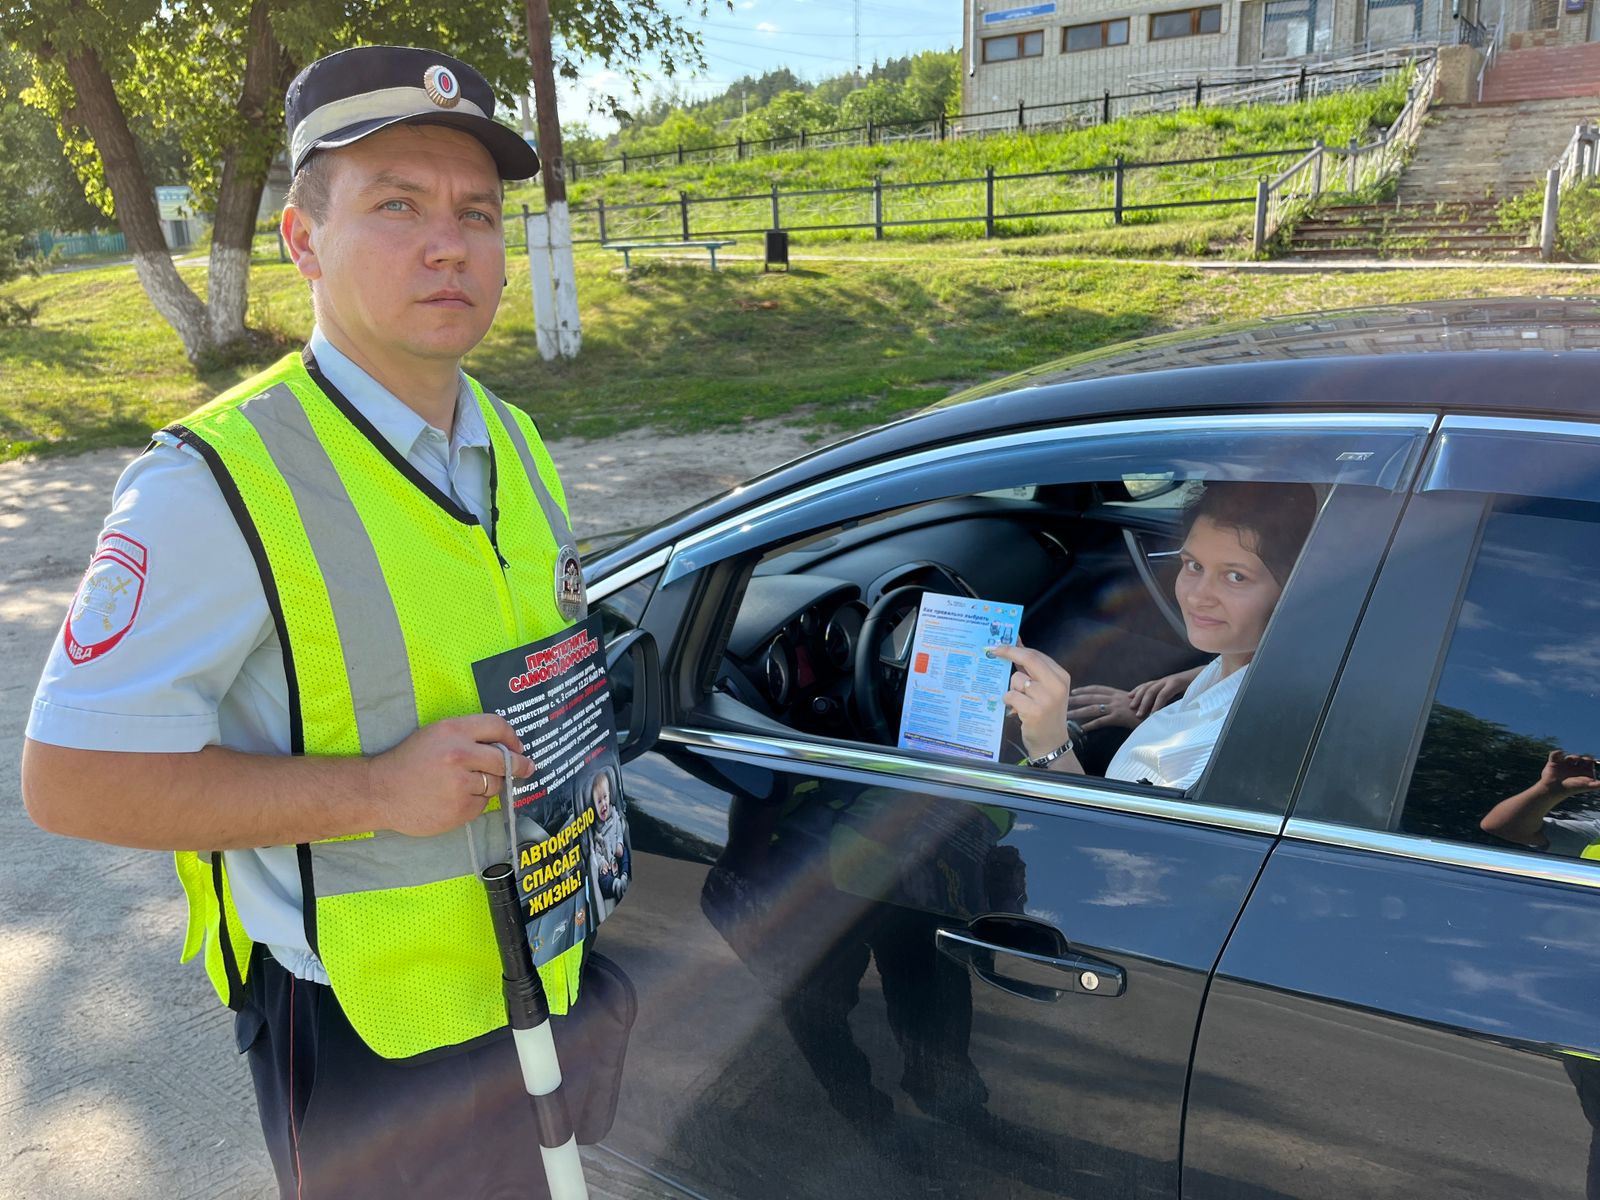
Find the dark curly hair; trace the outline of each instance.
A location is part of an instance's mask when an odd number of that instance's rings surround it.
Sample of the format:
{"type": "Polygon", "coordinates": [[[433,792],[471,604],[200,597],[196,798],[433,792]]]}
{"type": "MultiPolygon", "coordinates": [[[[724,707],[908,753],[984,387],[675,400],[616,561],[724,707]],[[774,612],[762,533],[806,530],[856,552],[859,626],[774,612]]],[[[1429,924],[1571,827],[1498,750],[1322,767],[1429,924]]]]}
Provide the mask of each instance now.
{"type": "Polygon", "coordinates": [[[1308,484],[1240,481],[1218,481],[1206,484],[1202,492],[1187,505],[1184,524],[1185,538],[1201,516],[1210,519],[1215,526],[1236,531],[1243,546],[1259,557],[1281,587],[1287,581],[1317,515],[1318,503],[1314,489],[1308,484]]]}

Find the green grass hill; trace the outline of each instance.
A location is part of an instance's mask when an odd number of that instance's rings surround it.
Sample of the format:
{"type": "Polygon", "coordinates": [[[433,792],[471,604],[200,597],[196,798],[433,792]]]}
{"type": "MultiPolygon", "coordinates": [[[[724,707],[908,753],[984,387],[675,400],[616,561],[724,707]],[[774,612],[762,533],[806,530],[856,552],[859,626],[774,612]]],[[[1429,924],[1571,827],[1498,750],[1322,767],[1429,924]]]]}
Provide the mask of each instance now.
{"type": "MultiPolygon", "coordinates": [[[[1285,152],[1273,158],[1128,171],[1123,199],[1129,205],[1253,196],[1256,178],[1282,170],[1318,137],[1334,145],[1370,140],[1390,124],[1405,103],[1407,78],[1396,75],[1379,87],[1290,104],[1190,109],[1121,119],[1103,125],[1050,134],[1018,132],[948,140],[775,153],[738,162],[688,163],[580,179],[569,187],[576,238],[596,237],[595,218],[583,211],[602,199],[611,211],[609,238],[680,235],[679,193],[695,199],[736,196],[749,198],[723,204],[693,204],[693,229],[761,229],[771,224],[769,191],[775,183],[781,192],[869,187],[876,175],[886,184],[885,220],[970,216],[983,211],[983,174],[990,165],[1000,176],[1108,166],[1119,157],[1132,164],[1268,151],[1285,152]],[[938,180],[971,180],[959,187],[894,188],[938,180]],[[618,212],[623,205],[645,205],[644,211],[618,212]]],[[[1111,204],[1108,175],[1000,181],[995,208],[1002,214],[1111,204]]],[[[870,195],[784,198],[780,218],[786,227],[871,220],[870,195]]],[[[1011,236],[1111,225],[1109,215],[1006,220],[998,232],[1011,236]]],[[[984,235],[980,222],[899,228],[891,236],[913,240],[984,235]]],[[[1139,223],[1238,213],[1235,208],[1135,211],[1127,219],[1139,223]]],[[[541,187],[532,183],[509,191],[506,207],[543,207],[541,187]]],[[[806,233],[807,241],[873,236],[868,230],[806,233]]],[[[514,221],[508,235],[521,239],[514,221]]]]}

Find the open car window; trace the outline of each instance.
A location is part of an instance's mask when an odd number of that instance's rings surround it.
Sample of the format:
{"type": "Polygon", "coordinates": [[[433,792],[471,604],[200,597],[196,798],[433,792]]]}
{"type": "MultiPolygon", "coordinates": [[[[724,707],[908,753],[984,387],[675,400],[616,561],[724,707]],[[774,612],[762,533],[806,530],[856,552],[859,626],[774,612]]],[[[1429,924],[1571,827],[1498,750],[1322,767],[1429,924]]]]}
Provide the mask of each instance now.
{"type": "MultiPolygon", "coordinates": [[[[1069,671],[1073,681],[1125,692],[1150,681],[1204,671],[1217,655],[1191,643],[1174,600],[1187,505],[1211,483],[1294,485],[1303,489],[1316,525],[1335,495],[1395,495],[1407,486],[1429,426],[1426,417],[1267,418],[1121,422],[964,448],[875,468],[871,479],[847,477],[703,535],[684,554],[694,563],[738,554],[745,583],[715,659],[701,716],[709,725],[860,747],[918,762],[931,754],[899,745],[907,657],[922,591],[1021,608],[1021,641],[1069,671]]],[[[1089,730],[1079,752],[1080,782],[1136,793],[1193,794],[1211,755],[1208,745],[1169,781],[1161,778],[1162,750],[1152,752],[1150,769],[1104,776],[1134,728],[1102,720],[1089,730]]],[[[1026,788],[1039,769],[1019,766],[1030,750],[1014,716],[984,767],[1026,788]]],[[[1229,722],[1234,700],[1249,687],[1247,670],[1213,695],[1212,729],[1229,722]]],[[[1190,678],[1182,677],[1166,699],[1183,706],[1190,678]]]]}

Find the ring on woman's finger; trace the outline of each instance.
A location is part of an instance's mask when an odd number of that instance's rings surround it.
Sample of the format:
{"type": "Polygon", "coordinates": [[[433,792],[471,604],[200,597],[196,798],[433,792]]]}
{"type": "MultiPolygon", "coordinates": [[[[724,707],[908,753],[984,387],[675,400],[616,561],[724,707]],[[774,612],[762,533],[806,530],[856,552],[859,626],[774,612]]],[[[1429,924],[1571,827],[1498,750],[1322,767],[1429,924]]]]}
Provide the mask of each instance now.
{"type": "Polygon", "coordinates": [[[1099,704],[1099,712],[1103,715],[1108,712],[1108,705],[1103,702],[1099,704]]]}

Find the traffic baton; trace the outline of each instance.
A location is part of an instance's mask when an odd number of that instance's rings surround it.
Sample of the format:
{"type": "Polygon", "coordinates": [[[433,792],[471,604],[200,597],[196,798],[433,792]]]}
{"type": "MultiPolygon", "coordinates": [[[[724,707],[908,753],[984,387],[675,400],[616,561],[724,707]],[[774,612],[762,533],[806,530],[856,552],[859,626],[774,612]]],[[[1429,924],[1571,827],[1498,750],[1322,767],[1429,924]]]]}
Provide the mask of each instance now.
{"type": "Polygon", "coordinates": [[[588,1195],[574,1131],[561,1091],[562,1078],[549,1019],[550,1013],[540,976],[534,968],[523,920],[513,862],[490,864],[479,873],[486,890],[502,963],[504,993],[509,1021],[525,1086],[534,1110],[540,1140],[542,1162],[552,1200],[587,1200],[588,1195]]]}

